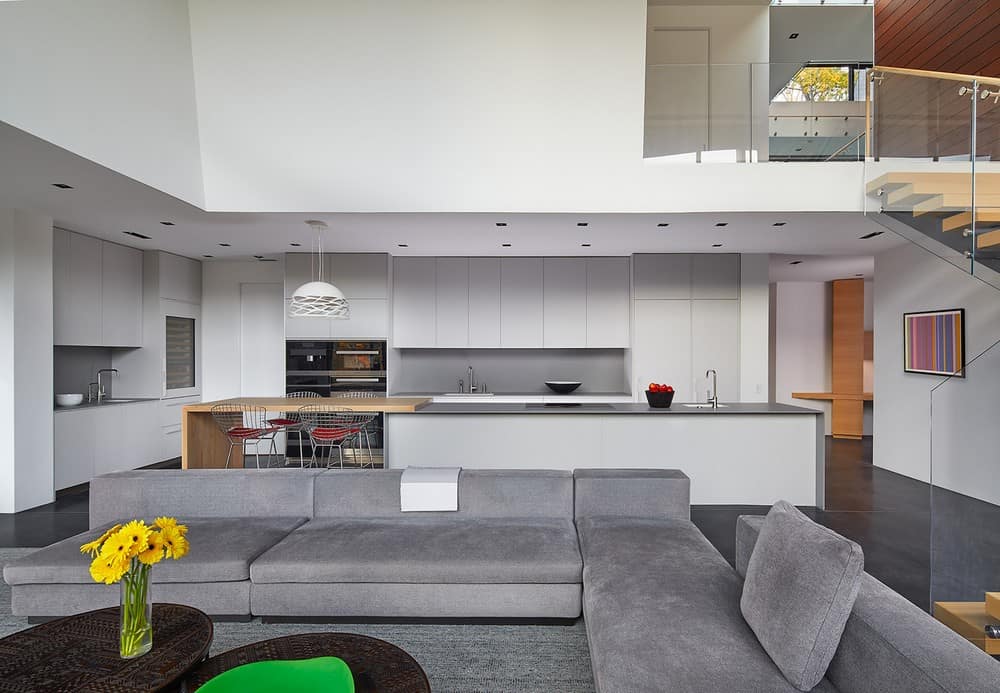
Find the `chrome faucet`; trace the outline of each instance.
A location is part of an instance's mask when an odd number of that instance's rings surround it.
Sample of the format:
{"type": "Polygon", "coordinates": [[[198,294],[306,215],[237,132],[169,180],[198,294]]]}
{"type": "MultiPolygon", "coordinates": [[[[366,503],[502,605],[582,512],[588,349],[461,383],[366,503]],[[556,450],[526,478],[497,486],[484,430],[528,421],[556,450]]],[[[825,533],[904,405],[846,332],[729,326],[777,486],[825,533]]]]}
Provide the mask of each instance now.
{"type": "Polygon", "coordinates": [[[478,388],[475,382],[475,376],[474,371],[472,365],[468,365],[468,391],[470,394],[478,391],[478,388]]]}
{"type": "Polygon", "coordinates": [[[708,398],[708,403],[711,403],[713,409],[718,407],[717,375],[716,369],[710,369],[706,371],[706,377],[707,379],[710,375],[712,379],[712,384],[711,397],[708,398]]]}
{"type": "Polygon", "coordinates": [[[106,390],[103,381],[103,373],[111,373],[116,375],[120,372],[114,368],[107,368],[105,369],[100,369],[97,373],[97,383],[98,387],[97,398],[99,402],[106,398],[106,390]]]}

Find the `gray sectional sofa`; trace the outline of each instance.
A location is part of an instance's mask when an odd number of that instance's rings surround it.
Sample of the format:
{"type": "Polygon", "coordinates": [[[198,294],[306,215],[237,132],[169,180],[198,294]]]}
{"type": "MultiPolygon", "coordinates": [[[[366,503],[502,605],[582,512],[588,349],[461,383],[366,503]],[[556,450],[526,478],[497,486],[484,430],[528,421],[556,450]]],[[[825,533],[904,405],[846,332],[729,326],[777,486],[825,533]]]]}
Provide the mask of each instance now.
{"type": "MultiPolygon", "coordinates": [[[[596,686],[601,693],[714,692],[768,693],[798,690],[782,675],[740,613],[741,592],[763,519],[743,516],[738,523],[735,571],[689,520],[689,479],[676,470],[462,471],[458,513],[400,513],[398,471],[231,470],[125,472],[97,478],[91,484],[91,532],[52,545],[5,567],[4,578],[12,587],[14,614],[36,618],[56,616],[118,603],[118,588],[92,584],[78,546],[117,520],[173,514],[190,526],[191,553],[179,562],[165,561],[154,569],[155,600],[188,603],[218,617],[436,618],[572,619],[584,613],[596,686]]],[[[1000,665],[866,573],[827,675],[813,690],[825,693],[986,693],[1000,690],[1000,665]]]]}

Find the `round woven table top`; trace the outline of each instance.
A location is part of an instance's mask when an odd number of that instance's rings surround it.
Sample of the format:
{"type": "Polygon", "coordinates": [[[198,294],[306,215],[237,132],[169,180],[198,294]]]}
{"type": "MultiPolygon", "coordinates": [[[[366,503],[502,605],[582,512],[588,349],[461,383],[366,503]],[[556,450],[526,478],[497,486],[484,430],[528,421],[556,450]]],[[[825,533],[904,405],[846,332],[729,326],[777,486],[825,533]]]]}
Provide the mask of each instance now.
{"type": "Polygon", "coordinates": [[[195,690],[213,677],[237,666],[259,661],[304,659],[325,656],[335,656],[345,661],[354,676],[357,693],[430,693],[431,689],[425,673],[413,657],[398,647],[385,641],[361,635],[341,633],[311,633],[283,637],[262,641],[234,649],[208,659],[190,673],[185,680],[188,690],[195,690]]]}
{"type": "Polygon", "coordinates": [[[82,613],[41,624],[0,639],[0,690],[12,693],[118,693],[128,691],[159,691],[171,688],[187,672],[207,655],[213,636],[213,625],[208,616],[196,609],[182,605],[157,603],[152,606],[153,648],[149,653],[131,660],[122,659],[119,654],[119,608],[115,607],[82,613]]]}

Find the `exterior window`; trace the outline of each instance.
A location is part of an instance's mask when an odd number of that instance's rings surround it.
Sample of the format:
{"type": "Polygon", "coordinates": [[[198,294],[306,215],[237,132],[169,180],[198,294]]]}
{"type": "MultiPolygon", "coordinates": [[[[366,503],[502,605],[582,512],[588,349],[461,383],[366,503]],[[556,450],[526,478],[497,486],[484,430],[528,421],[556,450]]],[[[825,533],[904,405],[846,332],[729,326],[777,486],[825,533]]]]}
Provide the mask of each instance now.
{"type": "Polygon", "coordinates": [[[195,387],[195,319],[189,318],[166,316],[166,390],[195,387]]]}

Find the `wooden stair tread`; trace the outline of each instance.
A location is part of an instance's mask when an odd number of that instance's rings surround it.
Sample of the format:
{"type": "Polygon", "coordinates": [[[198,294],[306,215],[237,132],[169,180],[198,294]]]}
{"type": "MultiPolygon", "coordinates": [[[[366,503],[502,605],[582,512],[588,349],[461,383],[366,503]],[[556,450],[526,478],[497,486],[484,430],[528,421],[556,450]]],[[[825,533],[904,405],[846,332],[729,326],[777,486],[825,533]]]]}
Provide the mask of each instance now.
{"type": "Polygon", "coordinates": [[[1000,246],[1000,229],[994,230],[976,234],[977,249],[985,249],[1000,246]]]}
{"type": "MultiPolygon", "coordinates": [[[[968,194],[954,193],[944,193],[926,199],[914,205],[912,210],[913,216],[919,216],[927,214],[970,211],[972,197],[968,194]]],[[[976,197],[977,208],[1000,208],[1000,194],[983,194],[976,197]]]]}
{"type": "MultiPolygon", "coordinates": [[[[907,185],[916,184],[923,186],[969,186],[971,181],[971,172],[913,172],[898,171],[882,174],[867,184],[866,188],[868,195],[874,195],[881,189],[887,193],[907,185]]],[[[982,185],[992,187],[996,186],[1000,191],[1000,172],[977,172],[976,177],[977,186],[982,185]]]]}
{"type": "MultiPolygon", "coordinates": [[[[972,220],[972,214],[969,210],[955,215],[949,216],[942,221],[942,231],[953,231],[962,230],[971,226],[972,220]]],[[[977,225],[995,225],[1000,224],[1000,209],[978,209],[976,216],[977,225]]]]}

